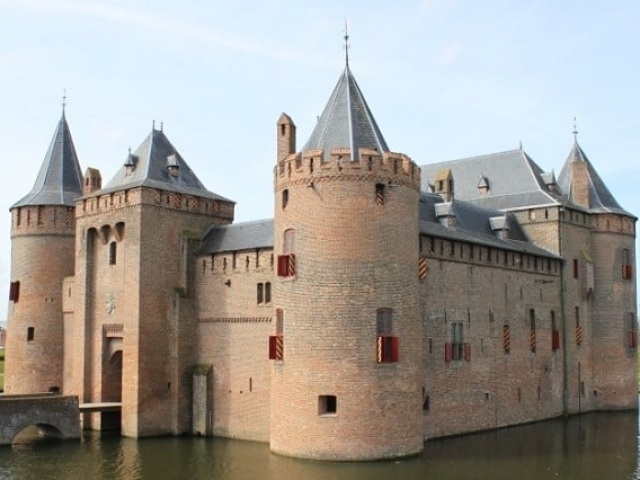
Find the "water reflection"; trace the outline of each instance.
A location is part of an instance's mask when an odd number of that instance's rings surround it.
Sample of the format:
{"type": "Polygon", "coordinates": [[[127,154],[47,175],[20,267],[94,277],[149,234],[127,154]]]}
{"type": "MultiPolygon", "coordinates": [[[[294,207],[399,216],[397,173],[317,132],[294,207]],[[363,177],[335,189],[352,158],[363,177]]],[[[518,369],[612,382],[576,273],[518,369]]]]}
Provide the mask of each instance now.
{"type": "Polygon", "coordinates": [[[454,480],[465,479],[490,480],[591,479],[625,480],[638,478],[638,415],[634,412],[594,414],[572,418],[567,421],[553,421],[480,434],[428,442],[424,453],[418,457],[392,462],[338,463],[311,462],[272,455],[266,444],[216,439],[194,438],[168,438],[137,440],[89,434],[80,442],[39,442],[0,449],[0,479],[184,479],[212,478],[224,480],[255,479],[355,480],[420,479],[454,480]]]}

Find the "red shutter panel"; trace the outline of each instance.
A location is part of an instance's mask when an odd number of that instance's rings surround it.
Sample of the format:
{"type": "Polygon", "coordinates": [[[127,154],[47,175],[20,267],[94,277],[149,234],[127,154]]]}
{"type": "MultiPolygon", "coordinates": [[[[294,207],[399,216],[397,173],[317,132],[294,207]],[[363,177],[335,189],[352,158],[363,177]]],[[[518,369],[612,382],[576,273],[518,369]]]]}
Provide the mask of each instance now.
{"type": "Polygon", "coordinates": [[[295,264],[295,257],[294,253],[289,255],[288,266],[288,276],[294,276],[296,271],[295,264]]]}
{"type": "Polygon", "coordinates": [[[390,361],[393,362],[398,362],[399,360],[399,341],[398,337],[392,337],[390,338],[391,344],[391,357],[390,361]]]}
{"type": "Polygon", "coordinates": [[[624,264],[623,266],[622,264],[622,277],[625,279],[631,279],[633,276],[633,269],[632,265],[628,264],[624,264]]]}
{"type": "Polygon", "coordinates": [[[560,332],[557,330],[553,330],[552,333],[552,350],[558,350],[560,347],[560,332]]]}
{"type": "Polygon", "coordinates": [[[466,362],[470,362],[471,360],[471,345],[468,343],[464,343],[464,349],[463,347],[464,355],[464,359],[466,362]]]}
{"type": "Polygon", "coordinates": [[[447,363],[451,362],[452,358],[453,358],[453,347],[452,343],[445,343],[445,362],[447,363]]]}
{"type": "Polygon", "coordinates": [[[271,360],[275,360],[276,358],[276,343],[277,337],[275,336],[270,336],[269,339],[269,359],[271,360]]]}
{"type": "Polygon", "coordinates": [[[635,330],[630,330],[629,333],[629,347],[634,349],[637,348],[637,331],[635,330]]]}
{"type": "Polygon", "coordinates": [[[282,277],[287,276],[288,256],[286,255],[280,255],[282,256],[278,256],[277,269],[277,275],[282,277]]]}

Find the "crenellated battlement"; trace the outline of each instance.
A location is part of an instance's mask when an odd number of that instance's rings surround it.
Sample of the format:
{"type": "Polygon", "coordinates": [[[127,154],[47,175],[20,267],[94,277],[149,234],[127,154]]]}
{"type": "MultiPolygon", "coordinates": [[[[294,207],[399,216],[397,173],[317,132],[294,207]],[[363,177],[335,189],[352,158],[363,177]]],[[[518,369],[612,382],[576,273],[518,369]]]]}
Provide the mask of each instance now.
{"type": "Polygon", "coordinates": [[[12,218],[11,231],[11,236],[33,234],[66,234],[70,235],[74,233],[75,229],[75,208],[63,205],[28,205],[11,209],[12,218]]]}
{"type": "Polygon", "coordinates": [[[324,150],[311,150],[289,155],[277,164],[274,171],[276,186],[276,191],[293,184],[306,184],[318,181],[358,178],[405,186],[416,190],[420,189],[420,168],[405,154],[393,152],[386,152],[382,154],[376,150],[361,148],[355,160],[351,160],[351,150],[347,148],[335,148],[330,151],[329,159],[325,160],[324,150]]]}

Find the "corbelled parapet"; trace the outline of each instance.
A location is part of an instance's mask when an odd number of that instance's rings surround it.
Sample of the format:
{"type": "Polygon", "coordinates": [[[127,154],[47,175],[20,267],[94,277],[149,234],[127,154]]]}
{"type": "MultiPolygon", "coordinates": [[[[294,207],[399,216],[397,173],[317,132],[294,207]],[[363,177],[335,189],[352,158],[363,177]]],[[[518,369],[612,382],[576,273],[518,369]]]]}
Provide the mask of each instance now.
{"type": "Polygon", "coordinates": [[[330,153],[329,160],[324,161],[324,150],[311,150],[290,155],[278,163],[274,172],[277,191],[290,185],[311,184],[333,180],[350,178],[356,180],[360,178],[392,186],[404,186],[420,191],[420,169],[411,158],[402,153],[390,152],[381,153],[372,149],[360,148],[355,161],[351,161],[351,150],[347,148],[333,148],[330,153]]]}

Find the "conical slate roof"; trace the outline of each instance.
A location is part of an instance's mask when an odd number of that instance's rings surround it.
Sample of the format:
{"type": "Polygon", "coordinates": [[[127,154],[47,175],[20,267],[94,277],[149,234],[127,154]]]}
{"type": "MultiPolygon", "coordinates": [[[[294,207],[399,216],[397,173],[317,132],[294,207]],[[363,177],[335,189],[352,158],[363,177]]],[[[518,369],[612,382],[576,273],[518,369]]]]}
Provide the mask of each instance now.
{"type": "Polygon", "coordinates": [[[388,152],[389,149],[382,135],[360,89],[347,64],[309,139],[304,147],[303,151],[318,149],[324,150],[324,156],[329,157],[332,148],[350,148],[352,160],[357,158],[359,149],[364,148],[374,149],[380,152],[388,152]]]}
{"type": "Polygon", "coordinates": [[[616,213],[633,216],[621,207],[608,189],[576,140],[558,177],[557,185],[561,192],[567,197],[569,201],[574,201],[572,189],[572,173],[571,164],[574,162],[585,162],[587,166],[587,173],[589,204],[589,209],[594,212],[605,212],[616,213]]]}
{"type": "Polygon", "coordinates": [[[82,195],[82,174],[68,124],[64,112],[58,124],[31,192],[14,204],[11,208],[33,205],[61,205],[74,206],[76,199],[82,195]]]}
{"type": "Polygon", "coordinates": [[[129,154],[123,166],[101,191],[101,193],[143,186],[181,193],[231,202],[232,201],[207,190],[165,135],[162,130],[157,130],[153,128],[151,132],[134,152],[129,154]],[[170,169],[177,170],[177,175],[171,174],[170,169]],[[132,171],[127,174],[128,169],[132,171]]]}

